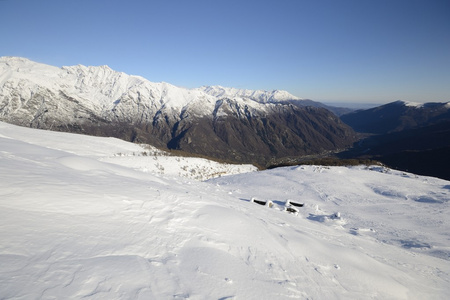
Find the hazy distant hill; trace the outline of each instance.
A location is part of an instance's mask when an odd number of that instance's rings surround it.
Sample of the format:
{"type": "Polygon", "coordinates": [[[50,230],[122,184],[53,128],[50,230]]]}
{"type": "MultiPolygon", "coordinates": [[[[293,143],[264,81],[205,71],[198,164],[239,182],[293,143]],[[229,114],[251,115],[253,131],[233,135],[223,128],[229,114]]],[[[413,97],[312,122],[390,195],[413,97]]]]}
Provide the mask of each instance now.
{"type": "Polygon", "coordinates": [[[60,68],[37,63],[23,58],[3,57],[0,61],[0,120],[23,126],[104,136],[112,136],[131,141],[148,143],[161,148],[177,149],[237,162],[265,164],[272,159],[331,151],[347,147],[355,141],[354,131],[326,108],[312,107],[307,102],[284,91],[255,91],[218,87],[206,87],[194,89],[180,88],[167,83],[154,83],[138,76],[132,76],[112,70],[108,66],[88,67],[80,65],[60,68]]]}
{"type": "Polygon", "coordinates": [[[372,133],[380,134],[399,131],[437,123],[442,120],[450,120],[450,103],[432,103],[418,104],[401,101],[396,101],[385,105],[365,110],[359,110],[341,116],[341,119],[355,130],[359,132],[372,133]]]}
{"type": "Polygon", "coordinates": [[[342,153],[340,157],[366,157],[378,160],[387,164],[391,167],[416,173],[450,179],[450,103],[428,103],[419,105],[400,101],[367,110],[358,111],[342,116],[342,120],[353,127],[357,132],[370,133],[371,135],[358,142],[352,150],[342,153]]]}

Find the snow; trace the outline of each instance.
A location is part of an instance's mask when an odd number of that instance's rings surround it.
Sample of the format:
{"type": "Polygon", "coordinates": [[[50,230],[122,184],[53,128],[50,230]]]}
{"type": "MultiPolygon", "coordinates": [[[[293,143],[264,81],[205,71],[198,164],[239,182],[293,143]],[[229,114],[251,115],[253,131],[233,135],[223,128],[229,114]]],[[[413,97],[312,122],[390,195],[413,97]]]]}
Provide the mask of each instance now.
{"type": "Polygon", "coordinates": [[[241,165],[225,164],[201,158],[194,158],[171,156],[164,152],[156,152],[156,155],[144,154],[147,153],[153,153],[155,152],[144,152],[136,158],[134,154],[128,155],[121,154],[118,156],[107,157],[100,159],[103,161],[130,167],[134,169],[152,173],[174,177],[181,177],[203,181],[211,178],[256,171],[256,167],[252,165],[241,165]]]}
{"type": "MultiPolygon", "coordinates": [[[[33,94],[40,92],[48,96],[43,98],[57,99],[63,95],[76,100],[83,106],[108,119],[120,116],[122,120],[133,121],[133,115],[138,115],[145,111],[148,116],[153,116],[159,111],[163,110],[173,116],[179,116],[187,110],[192,116],[211,116],[216,106],[216,101],[225,98],[229,98],[244,106],[249,104],[256,109],[265,111],[268,103],[274,103],[287,100],[300,100],[286,91],[268,91],[225,88],[219,86],[190,89],[178,87],[164,82],[157,83],[149,81],[142,77],[115,71],[107,66],[83,66],[83,65],[56,67],[39,63],[21,57],[0,57],[0,99],[15,112],[19,111],[24,103],[31,99],[33,94]]],[[[55,106],[70,105],[62,100],[56,102],[55,106]]]]}
{"type": "Polygon", "coordinates": [[[405,101],[404,104],[405,102],[405,106],[415,107],[418,108],[423,107],[423,103],[419,103],[415,102],[405,101]]]}
{"type": "Polygon", "coordinates": [[[151,82],[139,76],[128,75],[122,72],[117,72],[106,66],[85,66],[81,65],[71,66],[64,66],[60,68],[39,63],[24,58],[14,57],[0,57],[0,74],[5,74],[0,79],[3,86],[0,90],[0,96],[13,94],[19,85],[22,98],[29,99],[32,92],[38,89],[48,89],[56,95],[61,91],[65,94],[78,100],[91,109],[99,111],[108,111],[121,102],[131,97],[133,100],[142,98],[140,105],[155,105],[157,109],[164,107],[180,111],[192,102],[201,101],[203,113],[210,112],[214,109],[215,98],[195,89],[180,88],[167,83],[157,83],[151,82]]]}
{"type": "MultiPolygon", "coordinates": [[[[450,182],[430,177],[424,177],[376,166],[340,167],[302,166],[247,173],[200,181],[148,169],[143,173],[146,162],[156,150],[110,138],[102,138],[37,130],[0,123],[0,283],[1,299],[319,299],[447,299],[450,292],[450,216],[450,182]],[[304,203],[297,215],[285,211],[286,200],[304,203]],[[272,207],[251,203],[252,198],[273,202],[272,207]],[[131,155],[145,149],[149,155],[131,155]],[[114,164],[115,157],[123,161],[114,164]]],[[[161,163],[165,156],[156,156],[161,163]]]]}
{"type": "MultiPolygon", "coordinates": [[[[257,171],[256,167],[252,165],[220,163],[202,158],[184,157],[176,156],[148,145],[140,145],[127,142],[115,138],[97,137],[59,132],[54,132],[42,130],[30,130],[27,128],[15,126],[0,122],[0,137],[15,137],[20,134],[21,140],[29,143],[64,151],[82,156],[83,160],[87,157],[101,161],[123,166],[145,172],[174,177],[182,177],[191,179],[202,180],[234,174],[257,171]]],[[[85,167],[79,157],[63,158],[63,162],[68,164],[74,168],[89,168],[92,163],[97,164],[99,162],[89,162],[85,167]]]]}
{"type": "Polygon", "coordinates": [[[246,98],[250,99],[259,103],[271,103],[284,101],[291,100],[303,100],[291,94],[286,91],[275,90],[271,91],[257,90],[253,90],[233,88],[218,86],[204,86],[198,89],[210,95],[214,96],[219,99],[224,98],[246,98]]]}
{"type": "Polygon", "coordinates": [[[406,101],[400,100],[398,101],[396,101],[400,104],[405,106],[419,108],[423,107],[424,104],[423,103],[419,103],[410,101],[406,101]]]}

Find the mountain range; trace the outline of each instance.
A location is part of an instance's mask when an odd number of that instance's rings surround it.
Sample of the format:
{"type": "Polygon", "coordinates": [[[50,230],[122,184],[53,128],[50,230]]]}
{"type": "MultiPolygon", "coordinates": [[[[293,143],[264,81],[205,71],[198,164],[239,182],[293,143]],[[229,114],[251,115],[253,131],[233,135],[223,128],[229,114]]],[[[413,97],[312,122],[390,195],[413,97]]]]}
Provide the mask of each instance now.
{"type": "Polygon", "coordinates": [[[0,62],[0,120],[21,126],[102,136],[111,136],[134,142],[146,143],[165,149],[176,149],[228,161],[266,165],[271,161],[287,157],[321,153],[349,147],[356,139],[354,131],[333,113],[316,102],[301,99],[283,91],[257,91],[211,86],[192,89],[181,88],[167,83],[153,83],[142,77],[115,71],[107,66],[89,67],[80,65],[61,68],[42,64],[18,57],[1,57],[0,62]]]}
{"type": "Polygon", "coordinates": [[[359,132],[364,132],[376,134],[383,134],[401,131],[430,125],[445,121],[450,120],[450,102],[444,103],[426,103],[422,104],[398,100],[394,102],[369,109],[356,111],[340,116],[343,121],[359,132]]]}
{"type": "MultiPolygon", "coordinates": [[[[396,162],[408,157],[406,152],[422,155],[421,163],[443,151],[441,165],[448,174],[449,140],[448,103],[415,105],[403,101],[341,117],[350,125],[344,124],[335,114],[306,100],[297,98],[284,91],[252,91],[214,86],[195,89],[182,89],[166,83],[152,83],[143,78],[114,71],[107,67],[52,67],[20,58],[0,58],[0,119],[20,126],[0,122],[0,266],[1,299],[98,299],[447,299],[450,292],[449,202],[450,181],[394,170],[382,165],[335,166],[303,165],[256,172],[253,165],[227,165],[200,158],[177,156],[144,144],[131,143],[118,139],[34,129],[39,128],[119,137],[135,142],[148,141],[162,148],[180,149],[237,160],[256,160],[262,163],[276,156],[336,150],[363,136],[347,154],[356,157],[365,155],[386,159],[397,155],[396,162]]],[[[430,161],[430,168],[436,168],[436,161],[430,161]]]]}

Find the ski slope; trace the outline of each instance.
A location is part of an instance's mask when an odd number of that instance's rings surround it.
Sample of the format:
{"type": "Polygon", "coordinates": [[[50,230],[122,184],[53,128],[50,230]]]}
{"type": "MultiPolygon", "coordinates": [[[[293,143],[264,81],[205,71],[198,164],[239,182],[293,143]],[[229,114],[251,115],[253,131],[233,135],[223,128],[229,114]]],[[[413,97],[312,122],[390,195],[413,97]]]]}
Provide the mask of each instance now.
{"type": "Polygon", "coordinates": [[[336,167],[304,166],[284,168],[261,172],[250,172],[202,181],[138,167],[140,160],[149,156],[119,154],[142,152],[142,146],[128,143],[119,140],[37,130],[0,123],[0,299],[441,299],[447,299],[450,292],[450,219],[449,215],[450,182],[378,167],[336,167]],[[286,212],[284,206],[287,199],[305,204],[296,215],[286,212]],[[274,202],[272,207],[251,203],[252,198],[274,202]],[[114,163],[114,157],[128,160],[114,163]]]}

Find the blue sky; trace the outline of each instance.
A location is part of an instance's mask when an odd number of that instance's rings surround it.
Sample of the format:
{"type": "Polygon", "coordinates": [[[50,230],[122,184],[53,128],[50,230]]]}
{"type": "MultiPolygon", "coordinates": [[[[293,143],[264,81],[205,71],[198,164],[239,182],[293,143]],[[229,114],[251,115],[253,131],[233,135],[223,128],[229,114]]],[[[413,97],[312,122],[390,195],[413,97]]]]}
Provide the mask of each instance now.
{"type": "Polygon", "coordinates": [[[302,0],[248,1],[220,0],[198,1],[164,0],[160,1],[140,0],[0,0],[0,56],[22,56],[40,62],[57,66],[82,64],[87,65],[107,65],[116,70],[144,77],[153,82],[165,81],[175,85],[190,88],[206,85],[219,85],[238,88],[271,90],[275,89],[286,90],[297,96],[324,102],[362,102],[385,103],[401,99],[414,102],[450,101],[450,0],[302,0]]]}

